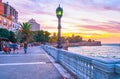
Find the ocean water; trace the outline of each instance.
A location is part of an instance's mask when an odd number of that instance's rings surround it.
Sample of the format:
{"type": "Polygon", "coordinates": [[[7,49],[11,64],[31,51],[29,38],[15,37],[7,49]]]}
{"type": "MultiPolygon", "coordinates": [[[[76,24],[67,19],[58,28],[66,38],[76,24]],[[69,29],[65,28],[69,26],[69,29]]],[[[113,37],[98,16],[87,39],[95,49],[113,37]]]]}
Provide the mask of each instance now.
{"type": "Polygon", "coordinates": [[[74,53],[83,55],[88,56],[97,57],[101,57],[105,58],[103,57],[108,58],[116,58],[120,59],[120,44],[104,44],[101,46],[85,46],[71,47],[68,48],[68,51],[70,51],[74,53]]]}

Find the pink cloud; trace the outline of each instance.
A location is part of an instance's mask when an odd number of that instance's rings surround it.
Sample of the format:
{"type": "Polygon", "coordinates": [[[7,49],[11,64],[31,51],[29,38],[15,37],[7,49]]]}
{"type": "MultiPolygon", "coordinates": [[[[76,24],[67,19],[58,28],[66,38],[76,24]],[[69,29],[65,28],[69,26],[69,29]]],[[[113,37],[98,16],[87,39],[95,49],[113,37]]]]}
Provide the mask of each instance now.
{"type": "Polygon", "coordinates": [[[56,27],[50,26],[42,26],[43,29],[56,29],[57,31],[57,25],[56,27]]]}
{"type": "Polygon", "coordinates": [[[111,24],[120,25],[120,22],[116,21],[110,21],[107,23],[111,24]]]}
{"type": "Polygon", "coordinates": [[[55,15],[49,12],[41,11],[34,11],[34,13],[38,14],[49,15],[53,16],[55,15]]]}
{"type": "Polygon", "coordinates": [[[112,33],[120,33],[120,29],[119,31],[120,27],[120,26],[112,25],[96,25],[98,26],[90,25],[81,25],[77,27],[81,27],[86,29],[90,29],[94,31],[95,30],[104,31],[112,33]]]}
{"type": "Polygon", "coordinates": [[[120,1],[112,0],[108,1],[100,0],[102,1],[97,0],[99,1],[95,0],[81,0],[75,1],[71,0],[73,1],[66,1],[64,2],[68,5],[67,6],[73,9],[81,10],[79,9],[88,10],[107,10],[120,11],[120,1]]]}
{"type": "Polygon", "coordinates": [[[90,19],[80,19],[81,21],[93,23],[99,23],[97,21],[90,19]]]}
{"type": "Polygon", "coordinates": [[[74,34],[86,35],[100,35],[102,34],[94,33],[76,33],[74,34]]]}

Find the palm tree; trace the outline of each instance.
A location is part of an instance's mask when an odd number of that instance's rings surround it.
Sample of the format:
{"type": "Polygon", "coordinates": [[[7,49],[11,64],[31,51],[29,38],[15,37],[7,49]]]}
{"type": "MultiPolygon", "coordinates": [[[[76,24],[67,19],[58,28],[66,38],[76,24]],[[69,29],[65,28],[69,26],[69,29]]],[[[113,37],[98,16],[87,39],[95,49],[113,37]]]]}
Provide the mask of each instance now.
{"type": "Polygon", "coordinates": [[[30,37],[31,33],[30,28],[30,24],[27,22],[20,24],[21,26],[21,31],[24,41],[27,41],[31,36],[30,37]]]}

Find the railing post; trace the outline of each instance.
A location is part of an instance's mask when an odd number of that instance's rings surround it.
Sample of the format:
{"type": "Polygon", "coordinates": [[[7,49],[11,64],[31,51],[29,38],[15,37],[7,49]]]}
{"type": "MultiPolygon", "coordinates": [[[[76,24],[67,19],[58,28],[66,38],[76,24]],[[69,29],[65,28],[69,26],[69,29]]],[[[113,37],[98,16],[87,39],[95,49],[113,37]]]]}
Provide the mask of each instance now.
{"type": "Polygon", "coordinates": [[[93,58],[85,56],[74,54],[70,52],[62,51],[64,50],[54,48],[49,46],[44,46],[44,48],[54,59],[55,57],[56,62],[59,63],[60,63],[64,66],[76,76],[78,77],[76,79],[78,78],[83,79],[120,79],[120,59],[104,58],[97,58],[95,57],[93,58]]]}
{"type": "MultiPolygon", "coordinates": [[[[120,62],[119,61],[119,60],[114,59],[110,59],[100,58],[101,59],[94,60],[92,61],[93,65],[93,79],[118,79],[117,76],[116,72],[115,71],[115,64],[120,62]]],[[[119,75],[120,77],[120,74],[119,75]]]]}
{"type": "Polygon", "coordinates": [[[56,62],[59,63],[60,59],[60,49],[57,49],[57,50],[56,54],[57,52],[56,62]]]}

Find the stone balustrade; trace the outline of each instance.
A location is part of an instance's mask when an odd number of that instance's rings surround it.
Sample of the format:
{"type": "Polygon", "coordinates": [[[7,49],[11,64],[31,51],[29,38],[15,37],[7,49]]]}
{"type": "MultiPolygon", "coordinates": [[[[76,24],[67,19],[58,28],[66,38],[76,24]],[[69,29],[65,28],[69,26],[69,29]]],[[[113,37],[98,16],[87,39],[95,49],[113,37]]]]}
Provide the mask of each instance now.
{"type": "Polygon", "coordinates": [[[120,60],[118,59],[106,58],[90,57],[80,55],[72,53],[73,52],[66,51],[62,49],[59,49],[45,45],[43,45],[42,48],[50,55],[56,60],[56,62],[60,63],[62,65],[76,77],[76,79],[120,79],[120,60]]]}

